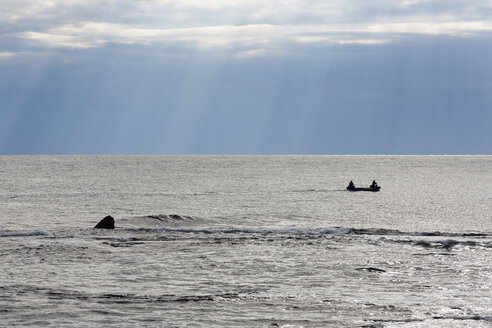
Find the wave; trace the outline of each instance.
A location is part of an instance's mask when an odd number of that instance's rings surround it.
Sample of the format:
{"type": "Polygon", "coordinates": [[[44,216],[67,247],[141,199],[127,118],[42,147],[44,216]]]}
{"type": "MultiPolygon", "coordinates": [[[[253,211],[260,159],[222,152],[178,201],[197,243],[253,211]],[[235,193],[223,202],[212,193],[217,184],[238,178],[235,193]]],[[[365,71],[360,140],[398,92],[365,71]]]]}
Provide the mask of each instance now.
{"type": "Polygon", "coordinates": [[[162,227],[168,225],[172,226],[176,226],[194,224],[199,220],[194,217],[185,215],[171,214],[152,214],[150,215],[136,216],[124,217],[119,219],[120,227],[129,227],[133,228],[146,227],[150,228],[158,226],[162,227]]]}
{"type": "Polygon", "coordinates": [[[310,229],[300,229],[296,228],[284,229],[265,229],[243,228],[228,228],[220,229],[198,228],[176,228],[159,227],[155,228],[146,228],[128,229],[133,230],[147,232],[158,232],[160,231],[174,233],[191,233],[214,234],[285,234],[308,235],[325,235],[346,234],[350,233],[350,228],[332,228],[310,229]]]}
{"type": "Polygon", "coordinates": [[[433,237],[491,237],[492,234],[486,233],[467,233],[444,232],[407,232],[398,230],[377,228],[371,229],[362,229],[346,227],[311,228],[288,228],[284,229],[268,228],[251,228],[243,227],[221,228],[185,228],[157,227],[147,228],[149,227],[141,227],[139,228],[132,228],[124,229],[131,231],[154,232],[186,233],[219,234],[281,234],[304,235],[364,235],[387,236],[410,236],[433,237]]]}
{"type": "Polygon", "coordinates": [[[451,232],[429,231],[403,231],[395,229],[381,228],[365,228],[343,227],[311,228],[254,228],[242,227],[220,228],[198,228],[197,225],[202,226],[207,222],[213,226],[215,222],[209,219],[203,219],[187,215],[169,214],[155,214],[151,215],[123,218],[122,221],[128,225],[120,228],[126,229],[151,232],[156,231],[183,233],[226,234],[240,233],[247,234],[292,234],[317,235],[340,234],[365,235],[388,236],[411,236],[434,237],[474,237],[478,238],[483,237],[491,237],[492,233],[488,232],[451,232]]]}
{"type": "Polygon", "coordinates": [[[100,304],[118,304],[153,303],[162,303],[175,302],[180,303],[210,301],[225,301],[233,299],[238,299],[259,292],[255,290],[243,290],[227,292],[195,294],[184,295],[172,294],[151,295],[127,293],[88,293],[74,290],[54,289],[30,285],[25,286],[21,285],[13,285],[11,286],[0,286],[0,288],[8,292],[42,294],[44,294],[51,299],[62,300],[90,300],[98,302],[100,304]]]}
{"type": "Polygon", "coordinates": [[[43,230],[33,230],[31,231],[0,231],[0,237],[21,237],[40,236],[51,236],[51,233],[48,232],[43,230]]]}
{"type": "MultiPolygon", "coordinates": [[[[411,240],[413,239],[395,240],[387,239],[386,242],[392,242],[398,244],[407,244],[421,247],[427,249],[439,249],[449,251],[455,247],[459,246],[468,247],[477,247],[492,248],[492,242],[478,242],[474,240],[458,240],[454,239],[436,240],[411,240]]],[[[432,255],[430,254],[413,254],[416,255],[432,255]]],[[[445,253],[444,253],[446,255],[450,255],[445,253]]]]}
{"type": "Polygon", "coordinates": [[[361,326],[361,328],[374,328],[385,327],[381,323],[402,323],[421,322],[441,320],[464,321],[477,321],[492,322],[492,316],[486,315],[472,314],[467,315],[457,316],[451,316],[433,316],[430,318],[422,318],[400,319],[372,319],[373,324],[361,326]]]}
{"type": "Polygon", "coordinates": [[[150,240],[173,240],[183,238],[189,238],[185,235],[193,235],[193,238],[211,238],[216,242],[224,238],[229,239],[242,238],[255,240],[265,238],[269,240],[287,239],[296,239],[307,240],[340,236],[367,238],[377,236],[381,243],[406,244],[427,249],[442,250],[446,251],[446,256],[454,247],[492,248],[491,234],[481,233],[419,232],[406,232],[388,229],[360,229],[344,227],[314,228],[288,228],[284,229],[239,227],[223,228],[156,227],[152,228],[140,227],[119,230],[129,232],[132,236],[126,240],[119,238],[109,238],[106,242],[109,246],[120,247],[129,247],[150,240]],[[428,239],[421,236],[428,236],[428,239]]]}
{"type": "Polygon", "coordinates": [[[163,214],[158,214],[156,215],[149,215],[141,217],[141,218],[152,219],[157,220],[162,222],[177,221],[190,221],[194,220],[194,218],[190,216],[183,216],[175,214],[169,214],[171,215],[163,214]]]}
{"type": "Polygon", "coordinates": [[[456,232],[441,232],[437,231],[431,232],[407,232],[394,229],[375,228],[361,229],[351,228],[351,233],[358,235],[376,235],[411,236],[421,236],[434,237],[432,236],[441,237],[488,237],[492,236],[490,233],[484,233],[462,232],[464,233],[456,232]]]}
{"type": "MultiPolygon", "coordinates": [[[[492,237],[492,233],[454,232],[407,232],[394,229],[372,228],[331,227],[321,228],[260,228],[238,227],[217,228],[209,227],[172,227],[167,226],[141,227],[125,227],[117,228],[118,231],[158,233],[183,234],[222,234],[290,235],[303,235],[313,237],[331,235],[349,235],[372,236],[381,236],[410,237],[412,240],[397,239],[395,242],[403,243],[408,242],[427,248],[451,248],[458,244],[463,244],[467,246],[473,246],[477,243],[474,241],[457,241],[452,238],[470,238],[487,239],[492,237]],[[443,237],[442,241],[434,240],[415,240],[411,237],[443,237]]],[[[52,233],[45,230],[36,229],[38,230],[10,230],[0,231],[0,237],[53,237],[52,233]]],[[[175,220],[179,221],[196,220],[192,217],[175,215],[151,215],[144,217],[154,220],[175,220]]],[[[492,244],[487,243],[488,247],[492,247],[492,244]]],[[[126,240],[115,240],[123,242],[126,240]]],[[[164,224],[169,222],[162,221],[164,224]]],[[[114,241],[114,237],[110,240],[114,241]]]]}

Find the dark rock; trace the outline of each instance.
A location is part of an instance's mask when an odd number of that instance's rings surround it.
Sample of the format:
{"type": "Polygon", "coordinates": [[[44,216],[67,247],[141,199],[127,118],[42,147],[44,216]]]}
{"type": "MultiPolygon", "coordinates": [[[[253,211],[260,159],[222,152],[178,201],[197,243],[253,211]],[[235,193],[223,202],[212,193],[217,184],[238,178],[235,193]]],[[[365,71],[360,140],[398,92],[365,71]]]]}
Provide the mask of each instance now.
{"type": "Polygon", "coordinates": [[[115,225],[115,221],[113,217],[111,216],[107,216],[103,218],[94,228],[103,229],[113,229],[115,228],[114,223],[115,225]]]}

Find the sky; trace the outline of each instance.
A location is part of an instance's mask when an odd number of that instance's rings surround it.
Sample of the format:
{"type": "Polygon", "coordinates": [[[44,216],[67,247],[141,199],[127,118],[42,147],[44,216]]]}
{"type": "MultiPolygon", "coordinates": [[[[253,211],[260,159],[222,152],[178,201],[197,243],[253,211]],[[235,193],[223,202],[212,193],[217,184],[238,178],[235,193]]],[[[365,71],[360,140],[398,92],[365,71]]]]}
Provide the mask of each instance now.
{"type": "Polygon", "coordinates": [[[0,0],[0,154],[492,154],[492,0],[268,0],[0,0]]]}

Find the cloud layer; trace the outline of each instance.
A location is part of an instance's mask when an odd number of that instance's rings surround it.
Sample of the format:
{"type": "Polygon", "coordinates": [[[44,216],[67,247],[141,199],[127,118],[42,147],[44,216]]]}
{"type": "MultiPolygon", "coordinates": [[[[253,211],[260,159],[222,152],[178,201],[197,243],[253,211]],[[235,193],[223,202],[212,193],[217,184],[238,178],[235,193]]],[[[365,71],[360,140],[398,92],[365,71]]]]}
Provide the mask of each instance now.
{"type": "Polygon", "coordinates": [[[361,1],[351,0],[337,1],[299,0],[280,1],[238,0],[234,1],[218,0],[205,1],[193,0],[184,1],[170,0],[117,1],[113,0],[60,1],[7,0],[2,2],[3,9],[0,15],[2,58],[9,58],[19,51],[48,48],[53,49],[84,49],[101,47],[110,44],[156,46],[177,45],[189,49],[223,49],[233,51],[240,57],[286,52],[292,47],[315,45],[381,45],[399,40],[409,35],[444,35],[456,37],[470,37],[492,32],[492,23],[488,18],[492,12],[492,1],[422,0],[393,1],[387,0],[361,1]]]}

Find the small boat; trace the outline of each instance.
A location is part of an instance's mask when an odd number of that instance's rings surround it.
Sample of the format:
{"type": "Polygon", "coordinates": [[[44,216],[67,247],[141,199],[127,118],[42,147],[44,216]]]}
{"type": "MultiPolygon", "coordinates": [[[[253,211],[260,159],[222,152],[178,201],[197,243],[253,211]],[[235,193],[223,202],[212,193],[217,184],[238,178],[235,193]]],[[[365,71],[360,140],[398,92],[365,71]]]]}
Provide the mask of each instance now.
{"type": "Polygon", "coordinates": [[[365,191],[378,192],[381,188],[380,186],[364,188],[364,187],[347,186],[346,189],[350,191],[365,191]]]}

